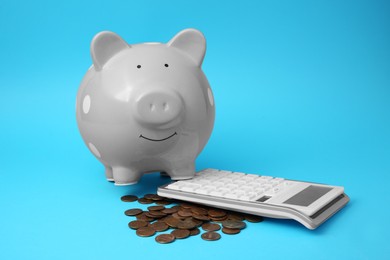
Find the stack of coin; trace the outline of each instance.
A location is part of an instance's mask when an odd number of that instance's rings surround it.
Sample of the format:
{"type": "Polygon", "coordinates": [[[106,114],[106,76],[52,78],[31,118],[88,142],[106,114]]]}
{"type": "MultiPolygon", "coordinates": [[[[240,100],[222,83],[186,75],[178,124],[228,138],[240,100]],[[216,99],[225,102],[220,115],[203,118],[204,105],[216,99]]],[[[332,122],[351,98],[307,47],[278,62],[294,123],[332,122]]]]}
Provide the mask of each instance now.
{"type": "Polygon", "coordinates": [[[137,235],[143,237],[149,237],[154,235],[158,232],[162,232],[167,231],[168,233],[158,234],[155,238],[156,242],[164,244],[170,243],[178,239],[183,239],[200,234],[202,229],[204,231],[201,236],[202,240],[211,241],[219,240],[222,236],[218,231],[222,229],[222,233],[230,235],[237,234],[246,227],[245,221],[254,223],[263,221],[263,217],[233,212],[191,203],[168,199],[155,194],[147,194],[140,198],[134,195],[121,196],[121,200],[125,202],[133,202],[137,201],[141,204],[158,204],[148,206],[146,211],[139,208],[133,208],[125,211],[125,215],[137,218],[128,224],[129,228],[136,230],[137,235]],[[174,230],[169,232],[170,228],[174,230]]]}

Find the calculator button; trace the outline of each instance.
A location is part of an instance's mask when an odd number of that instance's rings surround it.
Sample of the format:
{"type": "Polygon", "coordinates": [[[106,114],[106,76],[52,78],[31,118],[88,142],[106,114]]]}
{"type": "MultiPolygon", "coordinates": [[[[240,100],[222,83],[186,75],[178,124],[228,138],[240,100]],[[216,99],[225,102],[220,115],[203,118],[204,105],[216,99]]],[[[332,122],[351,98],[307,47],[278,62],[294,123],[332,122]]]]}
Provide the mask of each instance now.
{"type": "Polygon", "coordinates": [[[231,171],[227,171],[221,170],[222,171],[218,171],[224,174],[229,174],[229,176],[232,172],[231,171]]]}
{"type": "Polygon", "coordinates": [[[224,198],[233,199],[237,199],[238,197],[238,195],[233,193],[227,193],[223,195],[224,198]]]}
{"type": "Polygon", "coordinates": [[[226,193],[231,191],[231,190],[224,187],[222,187],[217,190],[224,193],[226,193]]]}
{"type": "Polygon", "coordinates": [[[181,188],[182,191],[191,192],[193,192],[195,189],[192,187],[189,186],[185,186],[181,188]]]}
{"type": "Polygon", "coordinates": [[[241,185],[245,185],[246,183],[247,182],[240,180],[242,179],[238,179],[238,180],[234,182],[234,184],[241,185]]]}
{"type": "Polygon", "coordinates": [[[212,191],[209,193],[209,195],[219,197],[223,197],[224,194],[226,194],[220,191],[214,191],[216,190],[212,191]]]}
{"type": "Polygon", "coordinates": [[[272,180],[279,182],[277,183],[281,183],[285,181],[285,179],[283,178],[275,178],[272,180]]]}
{"type": "Polygon", "coordinates": [[[205,189],[214,190],[217,188],[215,186],[211,185],[205,185],[203,186],[205,189]]]}
{"type": "Polygon", "coordinates": [[[252,191],[253,189],[253,187],[247,186],[242,186],[241,189],[242,190],[246,192],[252,191]]]}
{"type": "Polygon", "coordinates": [[[254,193],[247,193],[243,195],[240,195],[238,199],[239,199],[239,200],[250,201],[256,198],[258,196],[254,193]]]}
{"type": "Polygon", "coordinates": [[[228,184],[224,186],[229,189],[234,189],[238,187],[238,185],[236,184],[230,183],[232,184],[228,184]]]}
{"type": "Polygon", "coordinates": [[[279,187],[275,187],[273,188],[272,188],[266,191],[265,194],[267,196],[271,196],[276,194],[280,192],[281,190],[281,188],[279,187]]]}
{"type": "Polygon", "coordinates": [[[195,193],[199,194],[208,195],[210,191],[210,190],[202,188],[198,189],[197,190],[196,188],[195,193]]]}
{"type": "Polygon", "coordinates": [[[257,178],[260,176],[256,174],[247,174],[246,177],[251,178],[257,178]]]}
{"type": "Polygon", "coordinates": [[[176,183],[174,183],[167,186],[168,189],[176,190],[180,190],[180,185],[176,185],[176,183]]]}
{"type": "Polygon", "coordinates": [[[265,179],[257,178],[259,179],[255,179],[253,182],[253,183],[262,184],[267,183],[267,180],[265,179]]]}
{"type": "Polygon", "coordinates": [[[268,184],[264,184],[263,186],[262,184],[262,188],[265,190],[268,190],[272,188],[272,185],[268,184]]]}
{"type": "Polygon", "coordinates": [[[265,191],[264,189],[259,189],[254,192],[258,195],[262,195],[265,191]]]}
{"type": "Polygon", "coordinates": [[[225,183],[219,181],[215,181],[211,184],[216,187],[224,186],[225,183]]]}
{"type": "Polygon", "coordinates": [[[251,200],[249,196],[245,195],[242,195],[238,197],[239,200],[248,201],[250,201],[251,200]]]}
{"type": "Polygon", "coordinates": [[[238,195],[242,195],[246,193],[246,192],[240,189],[235,189],[237,190],[233,190],[232,193],[234,193],[238,195]]]}

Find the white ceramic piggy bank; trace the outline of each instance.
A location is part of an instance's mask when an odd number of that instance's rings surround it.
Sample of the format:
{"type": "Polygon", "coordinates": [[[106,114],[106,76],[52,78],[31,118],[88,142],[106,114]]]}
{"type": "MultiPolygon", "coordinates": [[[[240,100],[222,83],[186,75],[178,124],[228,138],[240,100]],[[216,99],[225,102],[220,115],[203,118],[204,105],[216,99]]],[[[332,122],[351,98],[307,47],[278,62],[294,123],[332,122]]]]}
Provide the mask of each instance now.
{"type": "Polygon", "coordinates": [[[208,82],[201,68],[206,48],[205,38],[201,32],[193,29],[187,29],[180,32],[167,43],[148,43],[129,45],[117,34],[107,31],[96,34],[91,44],[91,53],[93,64],[83,79],[77,95],[76,106],[76,113],[79,130],[86,145],[105,167],[106,178],[118,185],[127,185],[137,183],[143,173],[156,171],[165,172],[174,180],[186,179],[194,177],[195,167],[194,163],[198,154],[202,151],[210,136],[214,123],[215,112],[213,95],[208,82]]]}

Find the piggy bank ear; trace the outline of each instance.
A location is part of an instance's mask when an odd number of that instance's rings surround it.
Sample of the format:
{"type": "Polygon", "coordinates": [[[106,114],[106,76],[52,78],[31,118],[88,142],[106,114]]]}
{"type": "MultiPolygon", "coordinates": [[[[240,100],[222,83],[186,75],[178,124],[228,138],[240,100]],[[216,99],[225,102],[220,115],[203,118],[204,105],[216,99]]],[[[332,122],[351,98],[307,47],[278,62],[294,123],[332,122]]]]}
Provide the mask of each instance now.
{"type": "Polygon", "coordinates": [[[201,67],[205,55],[206,47],[206,42],[205,38],[201,32],[197,30],[193,29],[187,29],[180,32],[171,39],[167,44],[168,46],[176,48],[183,52],[187,55],[195,62],[198,67],[201,67]]]}
{"type": "Polygon", "coordinates": [[[92,41],[90,50],[94,66],[97,71],[101,70],[106,62],[112,57],[119,52],[130,47],[120,36],[112,32],[104,31],[99,33],[94,37],[92,41]]]}

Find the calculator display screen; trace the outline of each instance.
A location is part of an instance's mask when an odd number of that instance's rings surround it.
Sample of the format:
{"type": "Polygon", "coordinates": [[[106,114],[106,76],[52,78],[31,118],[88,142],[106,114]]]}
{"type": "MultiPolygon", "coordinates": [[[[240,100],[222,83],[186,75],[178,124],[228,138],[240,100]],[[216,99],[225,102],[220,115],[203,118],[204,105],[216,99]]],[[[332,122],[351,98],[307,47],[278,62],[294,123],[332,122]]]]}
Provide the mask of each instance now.
{"type": "Polygon", "coordinates": [[[287,204],[288,204],[300,206],[308,206],[324,195],[329,192],[332,188],[313,185],[310,185],[287,200],[282,203],[287,204]]]}

